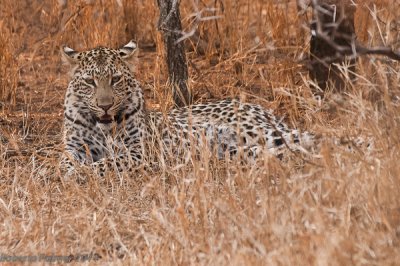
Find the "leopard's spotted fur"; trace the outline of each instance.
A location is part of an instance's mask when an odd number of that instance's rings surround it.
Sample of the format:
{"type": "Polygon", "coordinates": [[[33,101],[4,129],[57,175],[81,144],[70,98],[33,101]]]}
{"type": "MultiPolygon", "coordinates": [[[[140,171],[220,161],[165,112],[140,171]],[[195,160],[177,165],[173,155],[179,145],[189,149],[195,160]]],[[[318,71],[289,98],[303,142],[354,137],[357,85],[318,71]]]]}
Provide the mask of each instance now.
{"type": "Polygon", "coordinates": [[[172,110],[168,113],[150,112],[145,109],[143,94],[139,84],[132,74],[132,60],[135,56],[136,44],[132,41],[118,50],[102,47],[82,52],[77,52],[65,46],[62,51],[64,58],[72,67],[72,77],[66,93],[64,111],[64,141],[67,154],[65,158],[69,169],[73,168],[73,159],[82,163],[92,164],[111,157],[115,159],[118,170],[122,171],[124,167],[131,165],[139,165],[143,158],[149,155],[146,144],[155,140],[164,153],[172,153],[178,156],[194,144],[200,149],[207,147],[215,151],[219,158],[235,154],[242,150],[248,155],[263,151],[268,151],[275,154],[284,147],[301,147],[301,143],[309,144],[312,140],[311,135],[291,129],[279,119],[274,116],[271,111],[254,104],[242,103],[236,100],[223,100],[218,102],[194,105],[172,110]]]}

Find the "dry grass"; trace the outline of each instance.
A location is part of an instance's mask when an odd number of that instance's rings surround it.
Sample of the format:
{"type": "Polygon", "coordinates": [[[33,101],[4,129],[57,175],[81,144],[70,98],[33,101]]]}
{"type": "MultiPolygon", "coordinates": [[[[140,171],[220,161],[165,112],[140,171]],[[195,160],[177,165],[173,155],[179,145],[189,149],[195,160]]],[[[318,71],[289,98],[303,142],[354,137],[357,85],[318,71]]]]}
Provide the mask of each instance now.
{"type": "MultiPolygon", "coordinates": [[[[197,38],[187,40],[191,82],[198,103],[207,99],[238,96],[276,110],[278,114],[285,115],[288,124],[328,137],[315,157],[308,163],[293,155],[282,161],[273,157],[260,161],[258,165],[243,169],[237,165],[215,162],[210,164],[206,153],[186,165],[165,165],[153,173],[111,175],[102,180],[83,169],[88,182],[63,181],[58,167],[62,118],[62,103],[67,82],[65,70],[60,67],[59,45],[66,43],[79,50],[99,45],[120,45],[135,36],[142,48],[137,76],[144,86],[149,108],[169,109],[170,101],[161,100],[168,94],[160,35],[156,32],[157,10],[154,1],[71,1],[67,7],[59,6],[57,0],[33,1],[19,1],[3,0],[0,9],[0,90],[3,105],[0,115],[0,254],[28,256],[42,254],[70,255],[97,253],[102,257],[99,262],[150,264],[271,264],[300,265],[397,264],[400,259],[400,120],[400,80],[399,63],[382,58],[365,57],[358,61],[358,82],[342,97],[329,94],[322,102],[312,98],[307,70],[300,64],[308,52],[307,33],[300,25],[308,17],[297,17],[296,1],[202,1],[199,8],[216,6],[219,10],[204,15],[223,15],[223,19],[201,23],[197,38]],[[376,145],[369,153],[363,146],[351,153],[341,146],[332,144],[330,137],[352,140],[359,135],[371,137],[376,145]]],[[[367,44],[400,46],[399,26],[400,8],[395,0],[359,1],[356,26],[360,40],[367,44]]],[[[182,1],[182,14],[187,32],[194,22],[187,16],[194,11],[191,1],[182,1]]]]}
{"type": "Polygon", "coordinates": [[[0,108],[4,105],[3,101],[7,101],[9,104],[14,105],[15,103],[16,91],[18,75],[17,70],[16,62],[16,58],[14,58],[14,51],[12,45],[12,37],[10,32],[8,28],[4,26],[4,21],[0,19],[0,102],[0,108]]]}

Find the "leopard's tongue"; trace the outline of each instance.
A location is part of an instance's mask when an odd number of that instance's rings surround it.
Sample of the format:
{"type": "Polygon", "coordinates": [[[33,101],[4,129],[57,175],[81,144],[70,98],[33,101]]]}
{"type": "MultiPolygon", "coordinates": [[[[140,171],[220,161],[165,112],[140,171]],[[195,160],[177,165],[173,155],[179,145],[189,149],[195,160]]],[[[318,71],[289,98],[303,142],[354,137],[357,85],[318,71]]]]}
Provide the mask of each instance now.
{"type": "Polygon", "coordinates": [[[107,114],[106,114],[102,116],[97,120],[101,123],[106,124],[107,124],[112,122],[113,120],[111,116],[107,114]]]}

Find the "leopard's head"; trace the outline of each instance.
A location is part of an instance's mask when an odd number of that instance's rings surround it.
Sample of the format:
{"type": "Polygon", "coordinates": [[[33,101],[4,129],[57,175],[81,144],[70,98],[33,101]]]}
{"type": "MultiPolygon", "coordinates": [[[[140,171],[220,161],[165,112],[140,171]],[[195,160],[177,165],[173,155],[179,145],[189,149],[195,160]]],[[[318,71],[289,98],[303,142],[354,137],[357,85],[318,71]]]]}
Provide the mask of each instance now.
{"type": "Polygon", "coordinates": [[[71,93],[89,109],[99,123],[107,124],[112,122],[124,106],[126,100],[135,96],[132,94],[137,86],[137,83],[133,76],[132,71],[137,53],[137,45],[132,40],[129,43],[119,49],[115,49],[100,47],[86,51],[78,52],[66,46],[62,47],[61,51],[63,59],[71,68],[71,79],[69,87],[71,93]]]}

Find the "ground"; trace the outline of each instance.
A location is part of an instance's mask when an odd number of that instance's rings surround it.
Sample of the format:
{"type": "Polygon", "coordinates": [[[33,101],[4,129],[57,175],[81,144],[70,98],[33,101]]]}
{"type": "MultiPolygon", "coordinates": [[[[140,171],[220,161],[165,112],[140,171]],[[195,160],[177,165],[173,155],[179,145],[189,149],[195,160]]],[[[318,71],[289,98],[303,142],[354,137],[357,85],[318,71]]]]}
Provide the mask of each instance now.
{"type": "MultiPolygon", "coordinates": [[[[101,180],[88,170],[81,169],[86,182],[63,179],[57,163],[61,152],[62,103],[68,80],[67,70],[61,63],[59,48],[63,43],[78,50],[102,45],[118,46],[135,37],[141,49],[136,75],[143,85],[149,109],[168,110],[173,106],[167,83],[161,38],[157,30],[157,1],[70,1],[64,6],[62,1],[18,1],[4,0],[0,8],[0,255],[0,261],[20,255],[19,260],[39,260],[38,255],[76,256],[69,259],[82,259],[91,263],[182,264],[362,264],[395,265],[400,259],[400,168],[399,162],[400,64],[384,57],[361,57],[357,63],[358,80],[341,95],[327,92],[324,99],[314,98],[307,68],[310,11],[299,13],[295,1],[200,1],[197,7],[204,17],[217,15],[221,18],[199,22],[195,35],[186,41],[190,78],[189,84],[194,93],[196,102],[235,97],[271,108],[290,125],[324,136],[325,140],[313,156],[290,155],[283,160],[267,156],[256,165],[247,167],[210,160],[206,152],[187,165],[161,164],[159,171],[130,174],[112,174],[101,180]],[[375,143],[371,151],[362,146],[350,152],[344,147],[358,136],[371,137],[375,143]],[[339,138],[343,144],[331,141],[339,138]]],[[[400,8],[395,0],[357,1],[356,28],[359,41],[368,46],[385,46],[400,49],[400,8]]],[[[197,10],[190,1],[181,1],[182,17],[186,33],[197,25],[190,15],[197,10]]]]}

